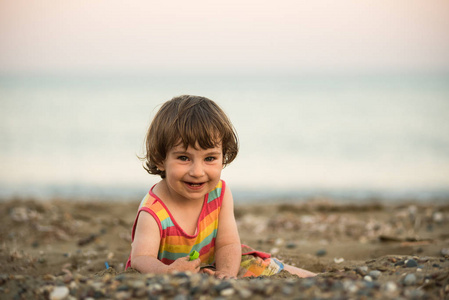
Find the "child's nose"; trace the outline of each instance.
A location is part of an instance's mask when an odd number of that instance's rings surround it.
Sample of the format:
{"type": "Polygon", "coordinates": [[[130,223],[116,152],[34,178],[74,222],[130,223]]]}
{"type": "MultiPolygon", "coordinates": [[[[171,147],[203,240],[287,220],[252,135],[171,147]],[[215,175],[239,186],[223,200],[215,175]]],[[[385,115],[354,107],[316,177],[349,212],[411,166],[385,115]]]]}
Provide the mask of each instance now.
{"type": "Polygon", "coordinates": [[[203,175],[204,175],[204,170],[202,162],[193,162],[190,169],[190,175],[194,177],[199,177],[203,175]]]}

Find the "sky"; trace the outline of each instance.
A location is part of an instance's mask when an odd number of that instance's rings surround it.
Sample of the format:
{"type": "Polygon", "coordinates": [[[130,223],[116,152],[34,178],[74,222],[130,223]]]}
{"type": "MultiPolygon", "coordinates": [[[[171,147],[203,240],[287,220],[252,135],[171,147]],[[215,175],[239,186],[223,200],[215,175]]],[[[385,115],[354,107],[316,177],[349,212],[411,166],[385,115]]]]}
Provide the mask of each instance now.
{"type": "Polygon", "coordinates": [[[379,0],[375,1],[327,0],[302,1],[298,0],[267,1],[263,0],[191,1],[167,1],[79,0],[75,1],[37,0],[0,0],[0,73],[42,72],[165,71],[169,72],[266,71],[294,72],[309,71],[393,70],[408,71],[447,71],[449,67],[449,0],[379,0]]]}

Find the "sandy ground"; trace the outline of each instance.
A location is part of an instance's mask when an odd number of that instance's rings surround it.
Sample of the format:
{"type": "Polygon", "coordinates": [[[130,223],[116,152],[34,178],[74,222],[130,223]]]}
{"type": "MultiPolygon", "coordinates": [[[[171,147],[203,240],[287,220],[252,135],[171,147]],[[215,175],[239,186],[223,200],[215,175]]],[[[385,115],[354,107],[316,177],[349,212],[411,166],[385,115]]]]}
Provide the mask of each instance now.
{"type": "MultiPolygon", "coordinates": [[[[392,295],[408,298],[412,296],[440,299],[449,297],[449,204],[404,204],[396,205],[374,204],[339,204],[322,198],[299,204],[236,205],[235,212],[242,243],[249,245],[258,250],[268,252],[287,263],[318,273],[317,281],[333,286],[328,280],[343,282],[347,279],[354,280],[355,287],[360,282],[377,282],[371,289],[387,289],[393,282],[392,295]]],[[[121,274],[130,251],[131,231],[138,203],[115,201],[50,200],[44,201],[14,199],[0,202],[0,299],[26,299],[30,294],[44,299],[56,299],[51,295],[52,287],[47,287],[47,292],[37,291],[40,285],[53,286],[48,281],[64,278],[63,283],[68,284],[79,276],[83,278],[92,278],[105,275],[106,263],[111,267],[106,273],[121,274]]],[[[325,287],[307,293],[327,299],[341,293],[324,291],[325,287]]],[[[286,280],[292,285],[292,277],[283,273],[271,280],[286,280]]],[[[347,289],[345,296],[357,290],[346,284],[339,289],[347,289]]],[[[79,294],[71,290],[69,297],[79,298],[79,294]]],[[[282,295],[298,297],[300,291],[282,295]]]]}

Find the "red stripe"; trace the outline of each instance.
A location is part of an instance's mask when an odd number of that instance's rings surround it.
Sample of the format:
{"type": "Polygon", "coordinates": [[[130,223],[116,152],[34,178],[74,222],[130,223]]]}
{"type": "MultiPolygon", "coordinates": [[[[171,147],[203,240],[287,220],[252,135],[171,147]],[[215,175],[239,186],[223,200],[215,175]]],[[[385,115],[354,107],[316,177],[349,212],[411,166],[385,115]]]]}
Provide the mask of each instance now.
{"type": "Polygon", "coordinates": [[[209,252],[211,248],[213,248],[215,245],[215,238],[213,238],[211,242],[207,245],[202,248],[201,247],[200,253],[199,251],[200,256],[205,254],[209,252]]]}

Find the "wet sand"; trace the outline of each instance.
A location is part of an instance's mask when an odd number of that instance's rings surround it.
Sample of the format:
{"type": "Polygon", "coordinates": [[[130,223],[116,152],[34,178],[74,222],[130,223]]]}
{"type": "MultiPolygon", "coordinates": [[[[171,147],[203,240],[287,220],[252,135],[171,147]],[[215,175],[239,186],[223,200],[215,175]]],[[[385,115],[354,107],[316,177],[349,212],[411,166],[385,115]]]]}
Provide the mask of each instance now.
{"type": "Polygon", "coordinates": [[[236,205],[235,212],[242,243],[272,254],[287,263],[318,273],[314,279],[300,279],[285,272],[270,278],[244,279],[222,281],[200,275],[180,274],[160,276],[138,274],[132,271],[124,272],[124,266],[130,251],[131,231],[138,203],[115,201],[48,200],[42,201],[16,199],[0,201],[0,299],[56,299],[101,298],[120,299],[139,298],[166,299],[176,297],[180,299],[213,299],[219,296],[232,299],[300,298],[377,298],[381,299],[414,298],[445,299],[449,297],[449,204],[400,204],[396,205],[374,204],[341,204],[325,199],[317,199],[298,204],[236,205]]]}

